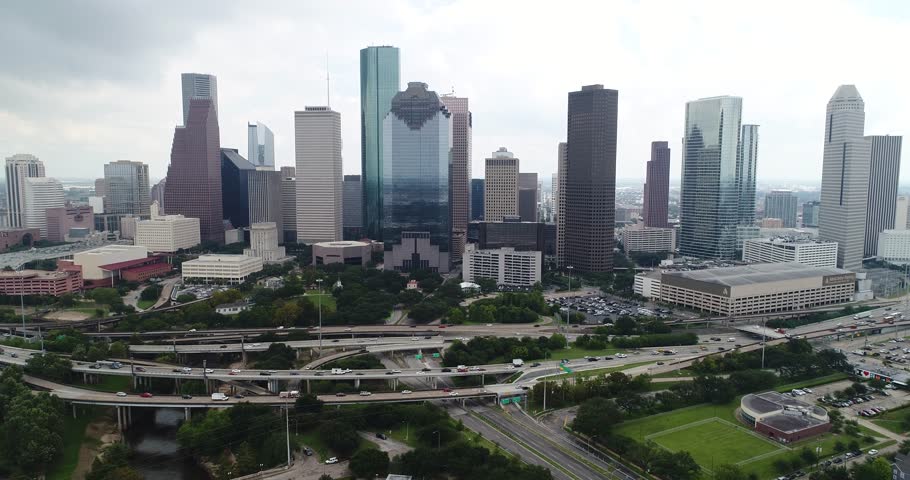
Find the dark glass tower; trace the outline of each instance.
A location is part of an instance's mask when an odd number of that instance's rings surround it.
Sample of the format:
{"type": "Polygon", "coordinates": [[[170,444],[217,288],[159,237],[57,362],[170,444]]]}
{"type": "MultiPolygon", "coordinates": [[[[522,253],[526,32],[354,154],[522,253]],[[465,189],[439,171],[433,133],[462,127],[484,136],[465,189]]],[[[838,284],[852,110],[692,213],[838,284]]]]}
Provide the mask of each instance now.
{"type": "Polygon", "coordinates": [[[482,220],[484,215],[484,179],[471,179],[470,183],[471,187],[471,221],[482,220]]]}
{"type": "Polygon", "coordinates": [[[614,234],[618,91],[605,89],[600,85],[590,85],[568,95],[567,146],[567,165],[565,223],[566,264],[582,272],[610,272],[613,267],[614,234]]]}
{"type": "Polygon", "coordinates": [[[430,243],[438,247],[441,252],[448,252],[450,247],[450,216],[449,187],[450,159],[452,147],[452,128],[450,114],[436,93],[428,90],[426,83],[410,82],[407,89],[394,97],[383,127],[384,140],[383,187],[383,228],[382,237],[387,250],[401,241],[402,232],[429,232],[430,243]]]}
{"type": "Polygon", "coordinates": [[[399,92],[400,80],[399,49],[391,46],[375,46],[365,48],[360,51],[361,124],[361,150],[363,197],[363,235],[375,240],[382,240],[383,196],[382,184],[383,164],[383,123],[390,109],[392,98],[399,92]]]}
{"type": "Polygon", "coordinates": [[[651,160],[647,162],[646,181],[644,188],[642,217],[646,227],[668,228],[668,213],[670,162],[670,155],[671,151],[666,141],[653,141],[651,145],[651,160]]]}
{"type": "Polygon", "coordinates": [[[229,220],[234,228],[250,227],[249,208],[248,172],[255,170],[255,166],[249,162],[235,149],[222,148],[221,154],[222,207],[224,219],[229,220]]]}
{"type": "Polygon", "coordinates": [[[185,126],[178,126],[175,130],[165,193],[165,203],[169,214],[181,214],[187,217],[199,218],[202,242],[209,241],[223,245],[224,239],[221,180],[220,137],[216,110],[212,100],[192,98],[189,102],[189,109],[185,126]]]}

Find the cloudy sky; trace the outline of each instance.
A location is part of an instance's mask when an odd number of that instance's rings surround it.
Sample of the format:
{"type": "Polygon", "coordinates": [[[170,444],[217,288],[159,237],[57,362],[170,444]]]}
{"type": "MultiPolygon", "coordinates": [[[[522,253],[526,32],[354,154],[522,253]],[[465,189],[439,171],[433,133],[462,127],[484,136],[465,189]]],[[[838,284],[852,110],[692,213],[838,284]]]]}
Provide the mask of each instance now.
{"type": "Polygon", "coordinates": [[[122,158],[149,163],[153,179],[165,176],[174,127],[181,119],[180,73],[189,71],[217,74],[222,146],[246,150],[246,122],[262,121],[275,132],[277,164],[293,165],[293,110],[326,103],[326,56],[331,80],[331,106],[342,113],[345,173],[360,173],[359,89],[359,49],[371,44],[401,47],[401,81],[424,81],[439,93],[451,91],[470,98],[473,115],[473,177],[483,177],[483,159],[501,145],[520,156],[522,171],[538,171],[545,180],[555,170],[557,143],[564,138],[567,92],[595,82],[620,91],[618,178],[643,178],[651,140],[670,140],[674,177],[678,177],[685,101],[723,94],[743,96],[743,122],[761,124],[758,182],[781,180],[819,182],[825,104],[840,83],[856,83],[866,102],[866,133],[910,135],[907,55],[910,2],[786,1],[742,2],[719,1],[565,2],[492,1],[247,1],[56,1],[0,2],[0,158],[19,153],[34,153],[45,162],[49,176],[88,178],[103,176],[102,164],[122,158]]]}

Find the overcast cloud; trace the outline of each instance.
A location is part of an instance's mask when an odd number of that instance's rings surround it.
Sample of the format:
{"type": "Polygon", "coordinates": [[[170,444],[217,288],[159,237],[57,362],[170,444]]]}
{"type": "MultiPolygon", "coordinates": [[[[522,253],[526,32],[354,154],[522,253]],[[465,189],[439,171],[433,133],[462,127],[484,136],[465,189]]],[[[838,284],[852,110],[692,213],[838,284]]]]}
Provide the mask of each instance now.
{"type": "Polygon", "coordinates": [[[538,171],[546,183],[556,166],[557,143],[565,138],[567,92],[595,82],[620,91],[618,178],[643,178],[651,140],[669,140],[672,150],[672,177],[679,177],[685,101],[702,97],[729,94],[743,97],[743,122],[760,124],[758,183],[781,180],[820,181],[825,104],[840,83],[856,83],[866,102],[866,134],[909,135],[908,56],[910,17],[909,2],[787,1],[743,2],[717,1],[574,2],[482,1],[295,1],[291,2],[109,1],[51,2],[0,2],[0,158],[17,153],[34,153],[46,163],[48,176],[90,178],[103,176],[102,164],[122,158],[148,163],[154,178],[165,176],[174,128],[181,120],[180,72],[204,72],[218,76],[219,118],[223,146],[246,152],[246,122],[262,121],[275,132],[277,164],[293,165],[293,111],[326,103],[326,55],[331,79],[331,106],[342,113],[344,173],[360,173],[359,50],[368,45],[393,45],[401,48],[401,81],[423,81],[439,93],[451,91],[470,98],[473,115],[473,177],[483,177],[483,159],[501,145],[519,155],[522,171],[538,171]]]}

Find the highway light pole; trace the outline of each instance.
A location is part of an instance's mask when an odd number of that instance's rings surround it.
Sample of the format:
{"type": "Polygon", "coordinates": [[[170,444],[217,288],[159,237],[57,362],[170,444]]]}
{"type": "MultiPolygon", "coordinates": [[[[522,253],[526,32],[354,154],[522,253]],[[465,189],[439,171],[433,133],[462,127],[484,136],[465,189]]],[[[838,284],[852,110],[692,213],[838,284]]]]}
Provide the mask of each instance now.
{"type": "Polygon", "coordinates": [[[289,413],[288,400],[286,396],[285,401],[286,423],[287,454],[287,468],[290,469],[291,467],[291,454],[289,436],[289,413]]]}
{"type": "MultiPolygon", "coordinates": [[[[574,300],[572,304],[571,302],[569,305],[567,320],[566,325],[566,331],[567,335],[568,335],[571,322],[572,306],[574,304],[574,300]]],[[[572,276],[571,274],[574,267],[570,265],[566,267],[569,273],[569,287],[570,293],[572,290],[572,276]]]]}
{"type": "Polygon", "coordinates": [[[318,298],[319,332],[319,348],[318,353],[320,358],[322,355],[322,310],[321,306],[322,288],[323,279],[320,278],[316,280],[319,290],[318,298]]]}

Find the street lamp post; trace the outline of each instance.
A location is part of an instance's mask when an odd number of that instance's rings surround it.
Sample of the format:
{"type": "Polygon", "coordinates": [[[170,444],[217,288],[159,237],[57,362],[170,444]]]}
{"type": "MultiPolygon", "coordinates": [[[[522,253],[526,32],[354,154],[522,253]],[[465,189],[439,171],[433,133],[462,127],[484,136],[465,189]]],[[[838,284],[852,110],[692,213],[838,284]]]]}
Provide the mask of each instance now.
{"type": "MultiPolygon", "coordinates": [[[[568,335],[571,322],[572,306],[574,302],[569,304],[568,311],[566,326],[566,332],[568,335]]],[[[570,265],[566,267],[569,273],[569,287],[570,293],[572,290],[572,276],[571,274],[574,267],[570,265]]]]}

